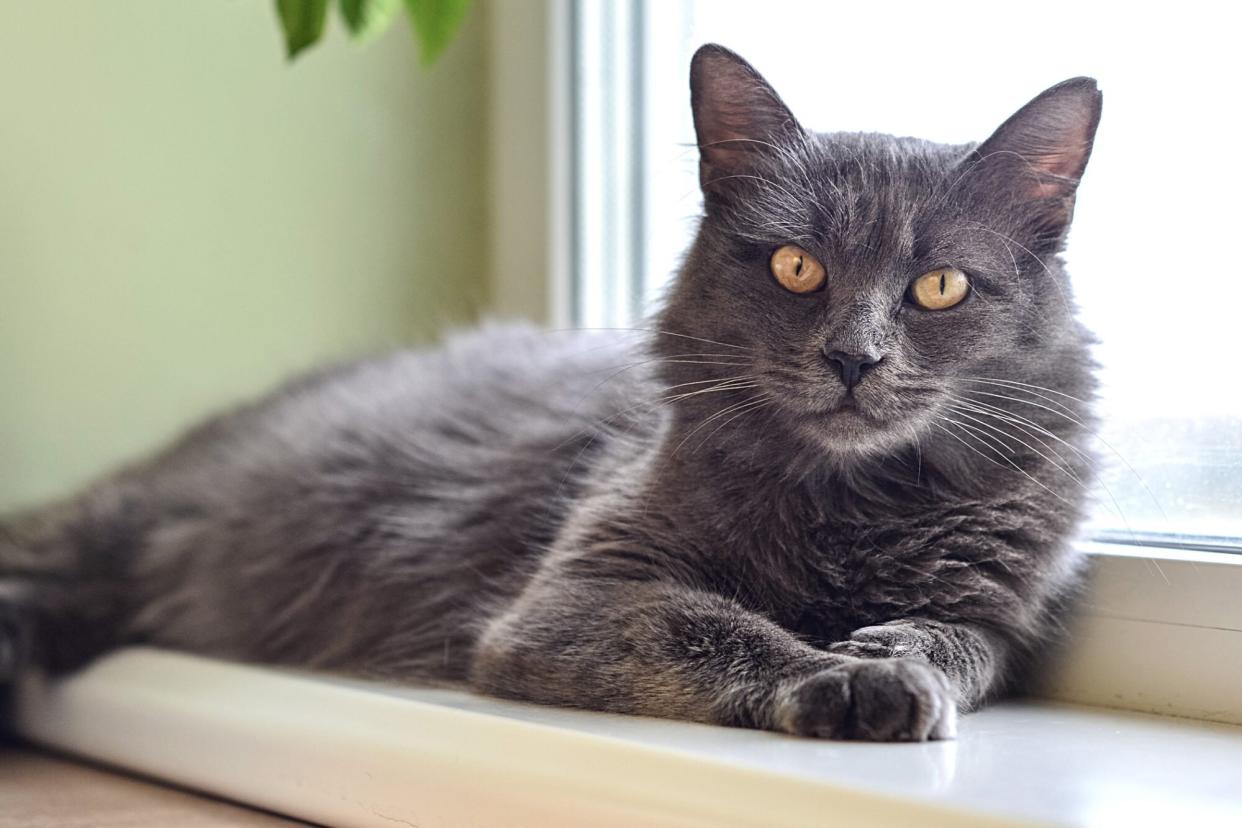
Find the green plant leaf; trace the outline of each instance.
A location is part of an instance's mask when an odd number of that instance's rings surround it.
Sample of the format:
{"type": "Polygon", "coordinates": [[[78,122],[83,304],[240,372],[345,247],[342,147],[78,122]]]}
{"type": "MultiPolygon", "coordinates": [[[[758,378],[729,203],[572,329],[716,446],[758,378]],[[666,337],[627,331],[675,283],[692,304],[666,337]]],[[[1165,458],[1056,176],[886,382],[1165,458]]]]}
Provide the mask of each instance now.
{"type": "Polygon", "coordinates": [[[319,40],[323,33],[327,10],[328,0],[276,0],[276,8],[285,36],[288,58],[292,60],[301,52],[319,40]]]}
{"type": "Polygon", "coordinates": [[[353,39],[360,42],[364,42],[373,38],[387,30],[401,7],[402,0],[340,0],[340,10],[353,39]]]}
{"type": "Polygon", "coordinates": [[[408,12],[420,47],[421,60],[424,66],[429,66],[440,56],[460,27],[471,4],[471,0],[404,0],[408,12]]]}

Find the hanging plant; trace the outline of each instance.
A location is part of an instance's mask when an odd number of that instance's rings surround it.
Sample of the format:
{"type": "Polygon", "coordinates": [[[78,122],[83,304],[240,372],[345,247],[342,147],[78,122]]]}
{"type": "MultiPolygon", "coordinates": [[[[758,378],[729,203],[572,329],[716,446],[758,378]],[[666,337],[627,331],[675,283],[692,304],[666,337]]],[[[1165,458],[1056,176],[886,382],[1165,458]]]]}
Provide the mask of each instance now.
{"type": "MultiPolygon", "coordinates": [[[[338,8],[352,39],[359,42],[371,40],[388,29],[404,7],[410,20],[424,67],[433,64],[450,42],[463,22],[472,0],[337,0],[338,8]]],[[[331,0],[276,0],[276,9],[284,32],[288,58],[292,60],[322,38],[331,0]]]]}

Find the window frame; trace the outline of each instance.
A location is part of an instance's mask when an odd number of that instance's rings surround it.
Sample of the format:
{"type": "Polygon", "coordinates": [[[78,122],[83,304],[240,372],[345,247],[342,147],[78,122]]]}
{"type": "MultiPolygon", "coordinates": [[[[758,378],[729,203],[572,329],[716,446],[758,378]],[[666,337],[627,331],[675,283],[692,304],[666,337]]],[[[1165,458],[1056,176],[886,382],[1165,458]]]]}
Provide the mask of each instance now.
{"type": "Polygon", "coordinates": [[[490,189],[487,252],[490,315],[502,319],[523,319],[558,328],[574,325],[574,262],[573,213],[575,203],[573,105],[576,95],[572,65],[575,46],[573,0],[533,0],[527,3],[487,3],[489,56],[488,159],[490,189]]]}

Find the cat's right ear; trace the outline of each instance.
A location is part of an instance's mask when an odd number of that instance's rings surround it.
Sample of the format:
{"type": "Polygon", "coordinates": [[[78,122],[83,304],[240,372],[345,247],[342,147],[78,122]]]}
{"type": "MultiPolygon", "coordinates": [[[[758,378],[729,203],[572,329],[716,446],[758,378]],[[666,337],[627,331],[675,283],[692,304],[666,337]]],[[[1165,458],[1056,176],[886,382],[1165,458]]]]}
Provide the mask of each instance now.
{"type": "Polygon", "coordinates": [[[701,47],[692,58],[690,74],[691,102],[700,158],[700,183],[705,195],[728,193],[730,182],[745,176],[759,155],[777,152],[804,137],[805,132],[773,89],[753,67],[738,55],[720,45],[708,44],[701,47]]]}

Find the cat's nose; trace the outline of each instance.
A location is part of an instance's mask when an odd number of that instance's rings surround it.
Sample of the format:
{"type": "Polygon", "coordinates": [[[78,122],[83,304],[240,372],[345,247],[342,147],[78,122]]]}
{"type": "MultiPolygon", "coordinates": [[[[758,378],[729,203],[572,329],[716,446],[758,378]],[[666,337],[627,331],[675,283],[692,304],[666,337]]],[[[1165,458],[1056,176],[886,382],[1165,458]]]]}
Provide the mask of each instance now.
{"type": "Polygon", "coordinates": [[[864,354],[857,354],[836,350],[829,351],[826,347],[823,354],[827,360],[838,367],[842,380],[848,391],[852,390],[861,380],[864,373],[880,361],[883,357],[864,354]]]}

